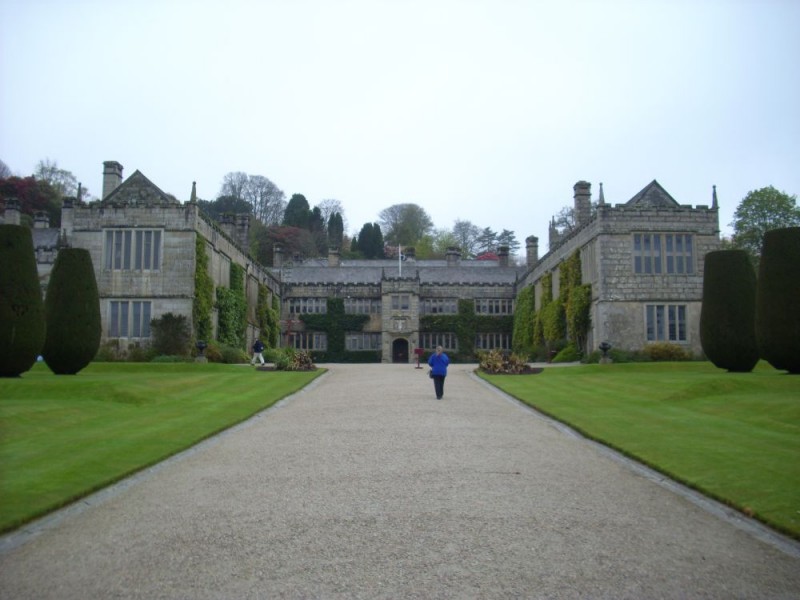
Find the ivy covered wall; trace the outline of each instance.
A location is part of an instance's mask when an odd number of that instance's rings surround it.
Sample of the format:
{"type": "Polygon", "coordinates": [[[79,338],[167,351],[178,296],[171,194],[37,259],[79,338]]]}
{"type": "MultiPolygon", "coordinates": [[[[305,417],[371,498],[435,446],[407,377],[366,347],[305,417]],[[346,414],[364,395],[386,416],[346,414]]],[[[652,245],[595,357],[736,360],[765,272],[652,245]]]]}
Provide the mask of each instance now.
{"type": "Polygon", "coordinates": [[[475,338],[477,333],[504,333],[513,334],[513,316],[489,316],[476,314],[474,300],[461,298],[458,302],[458,311],[456,315],[420,315],[420,333],[447,332],[453,332],[457,336],[459,351],[450,357],[453,361],[468,362],[473,361],[477,358],[475,350],[475,338]]]}
{"type": "Polygon", "coordinates": [[[210,341],[212,337],[213,329],[211,316],[214,302],[213,282],[208,271],[209,258],[207,254],[205,238],[199,234],[194,237],[196,241],[195,258],[195,285],[193,305],[193,313],[194,335],[197,340],[210,341]]]}
{"type": "Polygon", "coordinates": [[[345,333],[351,331],[360,332],[369,320],[369,316],[361,314],[346,314],[344,308],[344,301],[340,298],[327,298],[327,314],[301,314],[300,318],[307,330],[323,332],[327,333],[327,351],[323,352],[313,351],[312,356],[316,362],[381,362],[381,351],[346,351],[345,346],[345,333]]]}
{"type": "Polygon", "coordinates": [[[244,349],[247,324],[247,302],[244,287],[244,280],[245,270],[239,265],[232,262],[230,266],[230,287],[226,288],[221,286],[217,287],[218,331],[217,339],[224,344],[236,348],[244,349]]]}

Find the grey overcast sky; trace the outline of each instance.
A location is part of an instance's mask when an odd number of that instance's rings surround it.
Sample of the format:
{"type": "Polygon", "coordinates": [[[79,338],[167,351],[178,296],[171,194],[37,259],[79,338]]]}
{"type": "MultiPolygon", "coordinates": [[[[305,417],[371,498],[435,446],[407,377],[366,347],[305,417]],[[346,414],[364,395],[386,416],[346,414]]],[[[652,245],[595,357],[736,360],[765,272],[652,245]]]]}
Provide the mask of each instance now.
{"type": "Polygon", "coordinates": [[[402,202],[423,206],[438,228],[451,228],[456,219],[515,233],[519,242],[535,234],[546,251],[548,220],[572,200],[572,187],[577,180],[591,181],[594,201],[602,181],[607,203],[624,203],[655,178],[682,204],[710,204],[714,183],[719,195],[721,230],[727,234],[735,208],[748,191],[770,185],[794,195],[800,191],[800,0],[526,0],[438,0],[408,1],[287,0],[206,2],[201,0],[0,0],[0,157],[16,175],[31,175],[38,161],[48,157],[76,176],[94,196],[101,192],[102,161],[119,160],[127,177],[138,169],[163,190],[187,201],[195,180],[200,199],[216,199],[224,175],[234,170],[267,177],[287,194],[303,193],[312,205],[331,197],[343,203],[350,233],[377,219],[381,209],[402,202]]]}

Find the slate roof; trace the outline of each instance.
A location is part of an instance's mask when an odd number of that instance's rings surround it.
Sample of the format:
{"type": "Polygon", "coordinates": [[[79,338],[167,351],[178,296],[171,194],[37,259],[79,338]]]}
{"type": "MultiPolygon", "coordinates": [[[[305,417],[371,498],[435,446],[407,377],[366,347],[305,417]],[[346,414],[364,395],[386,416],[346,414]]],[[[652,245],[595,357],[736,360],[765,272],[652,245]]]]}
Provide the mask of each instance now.
{"type": "Polygon", "coordinates": [[[412,263],[404,262],[401,271],[396,261],[379,261],[344,261],[337,267],[322,266],[320,262],[298,265],[287,265],[282,270],[283,282],[291,284],[370,284],[377,285],[384,279],[419,279],[420,284],[472,284],[505,285],[514,284],[525,270],[523,267],[500,268],[496,263],[476,263],[463,261],[459,266],[448,267],[445,261],[416,261],[412,263]]]}
{"type": "Polygon", "coordinates": [[[177,200],[169,196],[154,184],[143,174],[137,170],[103,199],[99,204],[104,205],[154,206],[166,205],[180,205],[177,200]]]}
{"type": "Polygon", "coordinates": [[[31,230],[34,249],[54,249],[58,247],[60,230],[56,228],[35,228],[31,230]]]}
{"type": "Polygon", "coordinates": [[[678,208],[680,205],[655,179],[629,200],[625,206],[637,206],[663,208],[678,208]]]}

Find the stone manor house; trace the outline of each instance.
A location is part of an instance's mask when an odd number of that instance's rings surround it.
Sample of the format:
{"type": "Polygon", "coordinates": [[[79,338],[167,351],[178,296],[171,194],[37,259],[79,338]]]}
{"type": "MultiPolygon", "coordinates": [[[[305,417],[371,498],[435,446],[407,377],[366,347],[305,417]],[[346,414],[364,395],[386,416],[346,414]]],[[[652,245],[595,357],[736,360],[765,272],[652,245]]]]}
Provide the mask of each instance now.
{"type": "MultiPolygon", "coordinates": [[[[110,160],[104,163],[102,200],[64,204],[60,231],[36,218],[34,236],[40,275],[44,285],[59,245],[86,248],[92,255],[100,295],[103,342],[114,341],[122,347],[149,343],[149,321],[169,312],[192,318],[197,250],[202,249],[208,258],[208,269],[215,286],[228,286],[233,262],[244,270],[248,312],[247,347],[259,335],[255,313],[259,286],[264,286],[280,303],[280,344],[307,349],[324,358],[332,350],[358,353],[383,362],[414,362],[416,348],[428,352],[439,344],[455,355],[465,332],[454,331],[452,317],[459,315],[481,325],[469,334],[475,350],[512,347],[511,326],[516,297],[525,286],[534,286],[537,311],[541,303],[543,275],[553,273],[553,297],[558,297],[558,273],[563,260],[580,251],[583,283],[591,284],[592,296],[588,349],[608,340],[616,348],[635,350],[651,342],[670,341],[700,354],[699,325],[704,254],[719,247],[718,204],[714,189],[711,206],[680,204],[655,180],[625,203],[606,204],[602,184],[593,207],[590,184],[581,180],[573,186],[576,227],[563,236],[550,224],[549,252],[540,257],[537,237],[527,237],[525,265],[510,264],[507,247],[499,249],[499,260],[463,260],[458,249],[449,249],[445,260],[416,260],[412,254],[404,260],[342,260],[334,248],[325,259],[293,260],[276,247],[273,267],[258,264],[247,254],[248,217],[242,214],[217,224],[200,213],[193,184],[190,201],[182,203],[165,193],[138,171],[123,181],[121,164],[110,160]],[[331,348],[331,321],[353,328],[343,332],[343,348],[331,348]],[[329,306],[341,307],[342,315],[327,315],[329,306]],[[363,315],[357,322],[346,317],[363,315]]],[[[8,201],[2,221],[19,223],[18,207],[8,201]]]]}

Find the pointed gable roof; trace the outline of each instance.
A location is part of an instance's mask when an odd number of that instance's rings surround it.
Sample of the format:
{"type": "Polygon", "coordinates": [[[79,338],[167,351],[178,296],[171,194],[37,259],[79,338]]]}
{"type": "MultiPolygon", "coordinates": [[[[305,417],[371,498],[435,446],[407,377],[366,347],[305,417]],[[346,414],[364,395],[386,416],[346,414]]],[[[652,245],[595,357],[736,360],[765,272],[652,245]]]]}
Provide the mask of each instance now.
{"type": "Polygon", "coordinates": [[[100,203],[104,205],[150,206],[172,205],[179,205],[178,201],[166,194],[138,170],[137,170],[116,188],[100,203]]]}
{"type": "Polygon", "coordinates": [[[661,208],[678,208],[680,205],[655,179],[645,187],[626,203],[626,206],[635,206],[661,208]]]}

